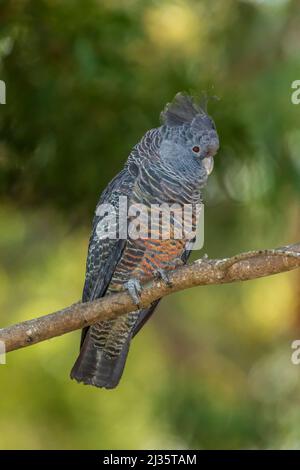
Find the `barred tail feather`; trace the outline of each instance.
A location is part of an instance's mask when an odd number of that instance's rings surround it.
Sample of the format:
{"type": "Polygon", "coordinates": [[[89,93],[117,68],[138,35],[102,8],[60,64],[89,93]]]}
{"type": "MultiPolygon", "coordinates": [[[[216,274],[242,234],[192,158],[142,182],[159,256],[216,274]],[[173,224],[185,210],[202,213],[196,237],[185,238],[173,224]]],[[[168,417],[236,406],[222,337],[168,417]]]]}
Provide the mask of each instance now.
{"type": "Polygon", "coordinates": [[[131,335],[128,338],[120,354],[114,358],[109,358],[99,348],[95,347],[95,343],[88,330],[80,351],[80,353],[71,371],[71,378],[88,385],[93,385],[97,387],[103,387],[109,389],[115,388],[118,384],[122,376],[130,345],[131,335]]]}
{"type": "Polygon", "coordinates": [[[71,378],[88,385],[92,385],[109,389],[116,387],[121,379],[129,350],[131,340],[143,326],[153,313],[159,301],[153,302],[151,306],[145,309],[125,315],[113,321],[109,320],[86,328],[82,331],[81,347],[79,355],[71,371],[71,378]],[[123,335],[122,348],[116,357],[110,358],[99,345],[99,336],[106,341],[114,329],[117,340],[118,335],[123,335]],[[95,340],[95,329],[97,327],[98,346],[95,340]],[[124,338],[124,325],[128,328],[124,338]]]}

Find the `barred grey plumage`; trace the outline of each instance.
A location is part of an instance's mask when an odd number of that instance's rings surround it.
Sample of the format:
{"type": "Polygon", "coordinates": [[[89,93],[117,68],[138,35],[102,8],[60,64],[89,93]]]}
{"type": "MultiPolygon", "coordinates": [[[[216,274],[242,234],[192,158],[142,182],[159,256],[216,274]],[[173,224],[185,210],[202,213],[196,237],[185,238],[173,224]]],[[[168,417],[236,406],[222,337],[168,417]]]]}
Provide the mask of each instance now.
{"type": "MultiPolygon", "coordinates": [[[[181,208],[185,204],[195,204],[201,201],[200,189],[205,185],[212,165],[212,159],[218,149],[219,144],[218,137],[213,120],[187,95],[181,93],[161,112],[162,126],[148,131],[138,144],[134,147],[123,170],[115,177],[102,194],[98,206],[104,203],[110,203],[118,211],[120,195],[127,198],[128,206],[141,203],[147,206],[178,203],[181,208]]],[[[150,238],[144,239],[99,239],[97,232],[101,218],[96,211],[89,245],[85,281],[82,300],[87,302],[123,289],[130,278],[143,282],[151,278],[156,271],[173,269],[180,263],[185,263],[188,258],[187,239],[176,239],[172,236],[163,240],[159,233],[159,224],[151,228],[150,238]]],[[[137,333],[153,312],[158,302],[148,308],[136,311],[113,320],[100,322],[83,330],[80,353],[71,373],[71,377],[82,383],[113,389],[118,383],[123,371],[131,339],[137,333]]],[[[172,221],[174,227],[174,217],[172,221]]]]}

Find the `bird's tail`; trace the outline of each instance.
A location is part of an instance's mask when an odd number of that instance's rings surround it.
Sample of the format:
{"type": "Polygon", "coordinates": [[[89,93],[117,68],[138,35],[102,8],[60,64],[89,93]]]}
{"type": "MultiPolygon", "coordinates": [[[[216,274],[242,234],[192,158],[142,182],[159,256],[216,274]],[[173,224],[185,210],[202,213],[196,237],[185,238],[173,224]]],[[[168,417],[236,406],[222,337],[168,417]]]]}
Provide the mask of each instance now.
{"type": "Polygon", "coordinates": [[[129,349],[130,341],[131,337],[128,337],[122,348],[121,352],[117,356],[113,357],[107,356],[104,351],[97,347],[93,338],[91,337],[89,329],[85,337],[78,357],[71,371],[71,378],[88,385],[93,385],[97,387],[103,387],[108,389],[115,388],[118,384],[121,378],[124,368],[129,349]]]}
{"type": "Polygon", "coordinates": [[[104,321],[87,328],[83,330],[80,353],[71,371],[71,378],[88,385],[92,385],[109,389],[116,387],[121,379],[129,350],[131,340],[148,320],[154,311],[159,301],[154,302],[150,307],[121,316],[117,319],[104,321]]]}

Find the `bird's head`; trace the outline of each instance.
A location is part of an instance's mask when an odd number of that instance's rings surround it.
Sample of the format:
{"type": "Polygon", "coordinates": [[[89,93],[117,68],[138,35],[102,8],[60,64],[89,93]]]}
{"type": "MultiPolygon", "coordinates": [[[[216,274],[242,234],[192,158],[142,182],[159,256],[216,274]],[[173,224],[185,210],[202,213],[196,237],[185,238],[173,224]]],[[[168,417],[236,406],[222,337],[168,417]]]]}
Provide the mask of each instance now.
{"type": "Polygon", "coordinates": [[[160,149],[160,155],[162,160],[170,167],[174,170],[184,174],[198,176],[201,182],[205,183],[213,168],[213,158],[217,152],[219,147],[219,139],[214,122],[210,116],[196,103],[192,97],[182,93],[178,93],[175,97],[172,103],[167,104],[161,115],[162,125],[162,139],[160,149]]]}

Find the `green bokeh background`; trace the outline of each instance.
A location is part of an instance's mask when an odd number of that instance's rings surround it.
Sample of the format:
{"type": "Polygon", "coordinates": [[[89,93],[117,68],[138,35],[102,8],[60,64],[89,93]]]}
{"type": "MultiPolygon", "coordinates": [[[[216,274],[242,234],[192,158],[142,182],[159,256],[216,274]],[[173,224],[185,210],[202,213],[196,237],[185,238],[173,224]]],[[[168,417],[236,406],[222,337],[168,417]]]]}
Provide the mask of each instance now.
{"type": "MultiPolygon", "coordinates": [[[[298,0],[189,0],[185,1],[99,0],[17,0],[0,2],[0,78],[7,83],[7,105],[0,105],[0,326],[6,325],[51,312],[77,301],[81,296],[90,223],[99,194],[122,166],[131,148],[148,128],[157,126],[161,109],[180,89],[199,94],[204,91],[221,99],[209,101],[209,110],[215,119],[222,144],[205,195],[205,247],[195,258],[207,253],[211,257],[228,256],[243,250],[272,247],[299,241],[300,151],[300,106],[291,104],[291,83],[300,77],[300,6],[298,0]]],[[[291,342],[300,338],[300,272],[293,272],[259,280],[231,285],[205,287],[188,290],[164,299],[153,319],[134,340],[122,382],[114,392],[79,385],[69,379],[69,371],[78,351],[79,331],[7,355],[7,365],[0,365],[0,449],[40,449],[241,448],[300,448],[300,366],[291,365],[291,342]]]]}

